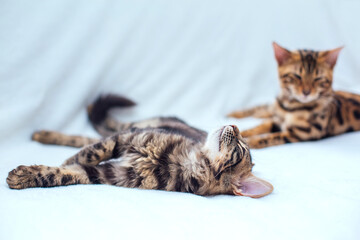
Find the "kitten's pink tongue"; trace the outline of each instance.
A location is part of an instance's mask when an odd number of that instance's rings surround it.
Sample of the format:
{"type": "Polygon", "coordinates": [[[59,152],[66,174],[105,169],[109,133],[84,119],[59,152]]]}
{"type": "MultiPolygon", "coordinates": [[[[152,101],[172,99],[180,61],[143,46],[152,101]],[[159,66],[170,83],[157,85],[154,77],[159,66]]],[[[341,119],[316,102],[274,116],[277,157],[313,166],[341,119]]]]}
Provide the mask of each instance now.
{"type": "Polygon", "coordinates": [[[240,187],[234,190],[234,194],[237,195],[246,196],[254,198],[258,198],[269,194],[273,191],[273,187],[270,183],[251,174],[249,176],[241,180],[240,181],[240,187]]]}

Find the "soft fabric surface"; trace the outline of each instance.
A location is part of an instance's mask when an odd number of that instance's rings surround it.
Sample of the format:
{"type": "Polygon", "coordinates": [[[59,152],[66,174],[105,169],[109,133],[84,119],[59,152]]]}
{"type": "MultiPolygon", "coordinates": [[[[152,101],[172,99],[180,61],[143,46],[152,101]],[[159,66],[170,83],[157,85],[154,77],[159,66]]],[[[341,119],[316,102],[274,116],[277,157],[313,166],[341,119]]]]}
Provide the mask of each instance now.
{"type": "Polygon", "coordinates": [[[57,166],[78,150],[72,148],[42,145],[29,141],[33,130],[48,129],[83,135],[96,136],[86,118],[85,106],[102,93],[112,92],[125,95],[139,103],[135,109],[115,112],[119,119],[129,121],[160,115],[175,115],[200,128],[210,130],[225,124],[237,124],[241,130],[259,123],[256,119],[235,120],[223,117],[230,111],[272,101],[278,91],[276,67],[271,46],[273,40],[290,49],[299,48],[328,49],[344,45],[335,72],[333,88],[360,93],[360,42],[359,23],[360,2],[348,0],[340,1],[221,1],[166,0],[144,1],[74,1],[70,0],[38,1],[0,1],[0,212],[0,239],[260,239],[360,239],[360,152],[359,148],[360,132],[346,134],[316,142],[298,143],[252,151],[255,164],[254,173],[272,183],[275,189],[271,195],[258,199],[235,196],[200,197],[192,194],[132,189],[101,185],[82,185],[42,189],[10,190],[5,182],[9,171],[19,165],[43,164],[57,166]]]}

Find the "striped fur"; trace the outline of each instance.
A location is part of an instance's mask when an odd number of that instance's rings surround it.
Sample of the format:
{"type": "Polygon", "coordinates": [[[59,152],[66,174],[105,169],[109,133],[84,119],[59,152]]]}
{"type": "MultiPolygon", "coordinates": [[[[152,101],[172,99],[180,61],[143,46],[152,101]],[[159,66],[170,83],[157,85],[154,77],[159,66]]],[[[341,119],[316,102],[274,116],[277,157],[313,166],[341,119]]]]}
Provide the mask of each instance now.
{"type": "Polygon", "coordinates": [[[121,123],[107,115],[108,110],[115,106],[125,107],[130,106],[132,102],[126,99],[112,96],[106,96],[100,98],[88,108],[89,118],[96,129],[105,137],[101,140],[77,136],[70,136],[55,132],[47,131],[34,132],[32,139],[47,144],[53,144],[77,147],[83,147],[77,154],[67,160],[59,167],[37,166],[20,166],[10,172],[7,181],[10,188],[19,189],[34,187],[48,187],[75,184],[107,184],[132,188],[153,189],[194,193],[199,195],[232,194],[259,197],[269,194],[272,190],[272,185],[252,175],[251,171],[253,166],[249,149],[236,126],[225,126],[209,135],[205,132],[192,127],[177,118],[157,118],[131,123],[121,123]],[[246,188],[253,189],[245,186],[256,181],[266,188],[262,193],[246,193],[246,188]]]}
{"type": "Polygon", "coordinates": [[[264,118],[263,124],[251,129],[242,132],[242,134],[247,140],[251,148],[262,148],[287,143],[316,140],[345,133],[347,132],[360,130],[360,95],[339,91],[333,91],[332,87],[333,75],[333,69],[336,63],[341,48],[328,51],[322,51],[300,50],[291,52],[274,43],[275,56],[278,63],[279,81],[280,82],[281,92],[274,103],[270,105],[265,105],[242,111],[236,111],[229,114],[229,117],[241,118],[250,116],[264,118]]]}

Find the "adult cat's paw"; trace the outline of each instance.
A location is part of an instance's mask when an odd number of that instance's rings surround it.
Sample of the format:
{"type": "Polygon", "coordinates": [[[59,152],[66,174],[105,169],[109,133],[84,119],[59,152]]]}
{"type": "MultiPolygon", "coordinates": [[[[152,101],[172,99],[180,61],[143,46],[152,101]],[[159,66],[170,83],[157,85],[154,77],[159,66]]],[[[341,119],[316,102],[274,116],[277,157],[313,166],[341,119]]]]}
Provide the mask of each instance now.
{"type": "Polygon", "coordinates": [[[38,166],[25,166],[21,165],[9,172],[8,176],[6,180],[10,188],[15,189],[22,189],[30,187],[35,187],[36,185],[36,177],[35,173],[39,171],[38,166]]]}
{"type": "Polygon", "coordinates": [[[226,115],[226,117],[237,118],[243,118],[247,116],[241,111],[233,111],[226,115]]]}
{"type": "Polygon", "coordinates": [[[40,130],[42,131],[36,131],[32,134],[31,138],[34,142],[35,141],[46,144],[55,144],[56,142],[56,133],[52,131],[40,130]]]}

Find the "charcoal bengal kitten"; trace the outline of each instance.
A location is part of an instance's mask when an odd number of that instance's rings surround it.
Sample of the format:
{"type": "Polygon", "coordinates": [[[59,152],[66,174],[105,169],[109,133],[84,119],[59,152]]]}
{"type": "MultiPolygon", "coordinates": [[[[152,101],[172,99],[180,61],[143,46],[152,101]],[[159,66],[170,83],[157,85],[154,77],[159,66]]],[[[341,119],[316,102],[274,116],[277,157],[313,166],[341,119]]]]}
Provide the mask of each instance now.
{"type": "Polygon", "coordinates": [[[247,138],[250,148],[261,148],[288,143],[313,140],[316,140],[348,132],[360,130],[360,95],[339,91],[333,91],[332,87],[333,75],[333,69],[336,63],[339,52],[343,48],[339,48],[328,51],[312,51],[306,50],[290,51],[282,47],[275,43],[273,43],[276,58],[278,65],[278,69],[281,92],[274,103],[270,105],[263,105],[246,110],[233,112],[228,115],[230,117],[241,118],[250,116],[267,119],[262,124],[256,127],[242,132],[242,136],[247,138]]]}
{"type": "Polygon", "coordinates": [[[60,167],[36,166],[20,166],[10,172],[6,181],[10,188],[19,189],[34,187],[48,187],[75,184],[108,184],[132,188],[153,189],[194,193],[200,195],[231,194],[255,197],[261,197],[270,193],[273,189],[271,184],[254,176],[251,172],[253,165],[249,149],[241,136],[237,127],[233,125],[223,127],[208,136],[206,132],[197,129],[176,118],[158,118],[127,124],[121,123],[106,115],[108,110],[114,107],[125,107],[135,105],[131,101],[121,97],[110,95],[98,99],[88,110],[90,120],[95,127],[105,138],[101,140],[76,136],[68,136],[57,132],[43,131],[33,133],[33,139],[41,143],[83,147],[80,152],[67,160],[60,167]]]}

